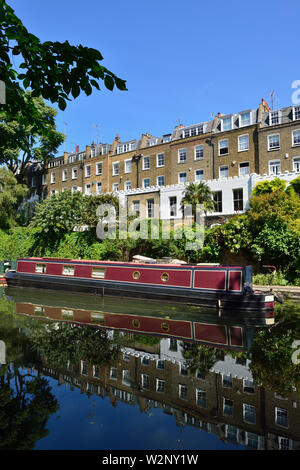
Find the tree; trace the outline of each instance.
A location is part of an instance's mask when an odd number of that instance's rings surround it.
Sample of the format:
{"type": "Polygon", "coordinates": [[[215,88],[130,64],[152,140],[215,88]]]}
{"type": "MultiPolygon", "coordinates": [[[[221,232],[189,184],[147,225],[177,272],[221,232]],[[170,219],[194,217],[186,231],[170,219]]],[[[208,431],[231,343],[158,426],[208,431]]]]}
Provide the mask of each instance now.
{"type": "Polygon", "coordinates": [[[195,222],[196,218],[197,205],[202,205],[205,212],[209,211],[213,211],[215,208],[215,204],[213,200],[213,195],[208,185],[202,182],[198,183],[190,183],[185,189],[181,203],[181,210],[184,211],[184,207],[187,205],[191,206],[195,222]]]}
{"type": "Polygon", "coordinates": [[[21,80],[25,89],[30,87],[35,97],[41,96],[45,99],[58,104],[59,108],[64,110],[71,94],[75,99],[83,91],[89,96],[92,92],[92,86],[100,91],[99,80],[103,81],[105,87],[111,90],[116,86],[119,90],[126,90],[126,82],[99,63],[104,59],[98,50],[80,45],[76,46],[70,45],[68,41],[62,43],[49,41],[41,42],[39,38],[29,32],[5,0],[0,0],[0,15],[1,19],[0,42],[0,77],[6,83],[7,109],[14,115],[21,110],[30,118],[30,102],[24,109],[24,91],[19,84],[21,80]],[[19,66],[22,73],[14,69],[10,54],[23,58],[19,66]]]}
{"type": "Polygon", "coordinates": [[[47,106],[44,100],[40,97],[34,98],[29,92],[25,92],[25,98],[31,101],[35,107],[36,113],[41,124],[37,127],[36,123],[31,124],[25,120],[21,111],[12,118],[10,114],[4,110],[0,112],[0,164],[5,164],[14,174],[19,183],[23,182],[29,163],[35,160],[46,161],[54,157],[58,148],[64,140],[65,136],[56,130],[55,119],[57,112],[54,108],[47,106]]]}
{"type": "Polygon", "coordinates": [[[18,207],[22,200],[28,192],[28,188],[26,186],[18,184],[16,179],[12,173],[5,168],[3,166],[0,170],[0,229],[8,229],[16,225],[17,211],[18,207]]]}
{"type": "Polygon", "coordinates": [[[73,195],[71,191],[65,191],[60,193],[55,194],[36,205],[36,210],[33,218],[29,224],[33,227],[39,227],[42,233],[52,238],[56,238],[61,235],[68,232],[72,232],[76,226],[80,225],[84,203],[83,201],[84,197],[81,192],[77,191],[73,195]]]}
{"type": "Polygon", "coordinates": [[[278,190],[283,191],[286,189],[287,183],[283,180],[279,178],[276,178],[270,181],[263,181],[257,184],[252,192],[252,196],[256,196],[264,194],[268,194],[273,193],[273,192],[278,190]]]}

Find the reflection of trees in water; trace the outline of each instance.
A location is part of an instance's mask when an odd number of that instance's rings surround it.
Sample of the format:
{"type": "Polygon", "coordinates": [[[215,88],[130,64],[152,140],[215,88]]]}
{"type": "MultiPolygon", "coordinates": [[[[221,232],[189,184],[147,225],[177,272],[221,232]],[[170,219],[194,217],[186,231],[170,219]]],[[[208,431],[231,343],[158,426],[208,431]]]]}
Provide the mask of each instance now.
{"type": "Polygon", "coordinates": [[[295,315],[291,316],[288,311],[286,317],[282,314],[278,316],[278,322],[272,327],[259,330],[255,333],[254,340],[251,349],[251,359],[250,368],[255,382],[262,385],[263,387],[270,388],[282,396],[287,396],[295,387],[299,389],[300,385],[300,364],[293,363],[292,357],[295,350],[292,346],[293,342],[300,339],[300,321],[295,315]]]}
{"type": "Polygon", "coordinates": [[[52,365],[55,368],[66,367],[71,364],[76,365],[83,360],[91,364],[99,366],[113,364],[119,359],[122,344],[127,340],[120,337],[111,338],[106,330],[73,324],[61,324],[48,323],[47,325],[43,325],[39,328],[32,331],[30,336],[30,340],[33,348],[38,350],[40,354],[48,365],[52,365]]]}
{"type": "Polygon", "coordinates": [[[6,364],[0,365],[0,450],[29,450],[34,448],[36,441],[48,435],[46,427],[49,416],[58,409],[58,404],[52,393],[47,379],[37,376],[23,367],[26,362],[28,341],[27,319],[15,318],[14,313],[14,303],[0,298],[0,338],[5,342],[6,350],[6,364]]]}
{"type": "Polygon", "coordinates": [[[56,412],[58,408],[58,403],[51,392],[51,388],[45,378],[21,373],[19,369],[12,364],[1,367],[0,386],[0,448],[14,450],[27,450],[34,449],[36,441],[47,436],[49,432],[45,427],[49,417],[52,413],[56,412]]]}
{"type": "Polygon", "coordinates": [[[183,343],[183,347],[182,352],[184,358],[186,362],[186,365],[191,372],[194,373],[198,372],[204,375],[209,372],[216,362],[224,359],[224,351],[220,349],[208,346],[190,343],[183,343]]]}

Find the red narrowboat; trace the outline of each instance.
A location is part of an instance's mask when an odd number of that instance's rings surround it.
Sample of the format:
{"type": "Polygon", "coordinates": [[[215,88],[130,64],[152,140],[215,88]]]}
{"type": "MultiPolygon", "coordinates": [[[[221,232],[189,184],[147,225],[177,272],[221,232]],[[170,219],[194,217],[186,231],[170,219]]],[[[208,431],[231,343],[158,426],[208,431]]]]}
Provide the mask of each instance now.
{"type": "Polygon", "coordinates": [[[209,306],[221,309],[256,310],[266,311],[274,309],[274,295],[252,291],[252,266],[234,266],[162,264],[146,263],[81,260],[50,258],[20,258],[17,262],[17,269],[8,271],[5,276],[8,286],[29,288],[28,287],[90,293],[105,296],[116,296],[120,297],[175,302],[191,305],[209,306]]]}

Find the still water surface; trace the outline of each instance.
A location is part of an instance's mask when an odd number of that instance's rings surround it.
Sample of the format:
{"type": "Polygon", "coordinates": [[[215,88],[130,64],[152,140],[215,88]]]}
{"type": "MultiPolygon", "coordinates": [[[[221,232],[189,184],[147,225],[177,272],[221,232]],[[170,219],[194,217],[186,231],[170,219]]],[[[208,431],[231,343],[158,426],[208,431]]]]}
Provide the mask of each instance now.
{"type": "Polygon", "coordinates": [[[89,296],[6,288],[0,291],[0,449],[41,450],[187,450],[300,449],[300,368],[297,357],[297,342],[300,338],[300,309],[298,304],[290,302],[277,306],[274,319],[219,312],[196,307],[185,307],[147,302],[97,298],[89,296]]]}

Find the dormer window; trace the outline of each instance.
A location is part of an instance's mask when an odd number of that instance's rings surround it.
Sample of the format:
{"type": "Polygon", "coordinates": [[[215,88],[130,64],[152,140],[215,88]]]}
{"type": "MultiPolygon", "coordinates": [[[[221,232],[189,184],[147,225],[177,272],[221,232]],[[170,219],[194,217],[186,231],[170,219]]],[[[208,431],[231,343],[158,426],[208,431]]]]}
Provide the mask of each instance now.
{"type": "Polygon", "coordinates": [[[222,131],[226,131],[231,130],[233,126],[232,123],[232,117],[226,117],[228,118],[223,118],[221,121],[221,129],[222,131]]]}
{"type": "Polygon", "coordinates": [[[281,115],[280,111],[271,111],[269,114],[269,121],[270,125],[276,125],[281,123],[281,115]]]}
{"type": "Polygon", "coordinates": [[[171,141],[171,135],[167,135],[163,136],[163,143],[166,143],[171,141]]]}
{"type": "Polygon", "coordinates": [[[251,113],[249,112],[244,112],[246,113],[241,113],[239,116],[239,121],[240,127],[244,127],[250,125],[251,123],[251,113]]]}
{"type": "Polygon", "coordinates": [[[184,129],[183,134],[183,136],[184,138],[191,137],[203,134],[204,132],[204,125],[199,125],[201,126],[195,126],[190,128],[184,129]]]}
{"type": "Polygon", "coordinates": [[[121,144],[117,146],[117,152],[118,154],[130,151],[136,149],[136,142],[131,142],[127,143],[121,144]]]}
{"type": "Polygon", "coordinates": [[[157,138],[151,138],[150,140],[149,138],[148,144],[149,146],[153,146],[157,144],[157,138]]]}
{"type": "Polygon", "coordinates": [[[295,106],[293,109],[293,120],[299,120],[300,118],[300,106],[295,106]]]}

